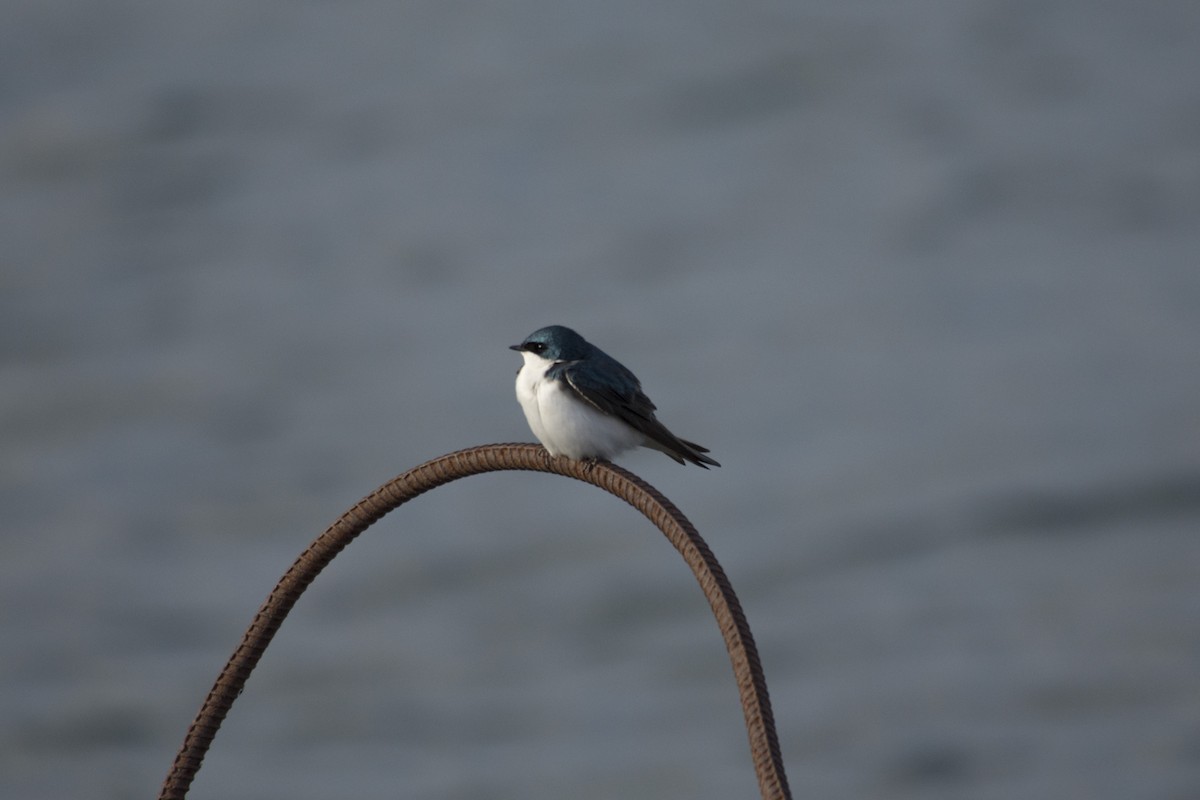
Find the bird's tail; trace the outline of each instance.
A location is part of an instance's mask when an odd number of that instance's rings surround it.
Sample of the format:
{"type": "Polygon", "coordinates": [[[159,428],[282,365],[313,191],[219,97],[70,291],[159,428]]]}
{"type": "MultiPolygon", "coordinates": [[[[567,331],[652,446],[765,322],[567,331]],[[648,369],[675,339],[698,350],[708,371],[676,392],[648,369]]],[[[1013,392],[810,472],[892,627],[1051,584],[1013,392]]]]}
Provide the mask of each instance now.
{"type": "Polygon", "coordinates": [[[708,470],[709,465],[719,467],[720,463],[705,454],[710,450],[696,443],[674,437],[668,442],[657,441],[647,437],[646,445],[662,452],[680,464],[691,463],[708,470]]]}

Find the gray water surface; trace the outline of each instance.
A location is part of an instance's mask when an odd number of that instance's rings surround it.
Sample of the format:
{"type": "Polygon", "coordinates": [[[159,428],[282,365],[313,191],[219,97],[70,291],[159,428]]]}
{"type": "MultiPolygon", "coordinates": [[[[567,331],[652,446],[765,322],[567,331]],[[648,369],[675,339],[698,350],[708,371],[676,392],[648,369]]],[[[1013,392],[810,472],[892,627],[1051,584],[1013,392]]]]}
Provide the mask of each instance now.
{"type": "MultiPolygon", "coordinates": [[[[704,534],[738,589],[761,650],[796,797],[1168,800],[1200,798],[1200,31],[1197,3],[609,3],[64,3],[10,3],[0,15],[0,796],[17,800],[153,797],[204,694],[274,581],[327,523],[382,481],[424,460],[465,445],[530,439],[513,395],[514,343],[545,323],[572,325],[637,372],[670,428],[709,447],[725,467],[705,473],[643,450],[620,461],[670,496],[704,534]]],[[[299,603],[224,724],[191,798],[720,798],[757,796],[730,667],[700,591],[659,534],[633,511],[592,488],[544,475],[477,477],[430,493],[388,518],[342,554],[299,603]]]]}

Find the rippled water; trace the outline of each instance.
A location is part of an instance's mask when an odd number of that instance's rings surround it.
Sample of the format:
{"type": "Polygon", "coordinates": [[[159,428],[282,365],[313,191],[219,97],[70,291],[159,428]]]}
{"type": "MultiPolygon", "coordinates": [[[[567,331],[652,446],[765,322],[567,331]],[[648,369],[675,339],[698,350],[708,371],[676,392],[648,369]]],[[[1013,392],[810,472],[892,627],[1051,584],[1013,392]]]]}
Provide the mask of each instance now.
{"type": "MultiPolygon", "coordinates": [[[[274,581],[329,520],[391,475],[453,448],[530,438],[511,390],[518,359],[504,348],[545,323],[573,325],[637,372],[671,428],[710,447],[725,467],[705,474],[646,451],[622,459],[687,512],[727,568],[759,640],[793,788],[798,798],[1188,798],[1200,795],[1200,61],[1195,3],[1089,4],[1035,3],[505,5],[19,3],[0,12],[0,370],[0,556],[0,795],[13,798],[146,797],[155,793],[206,690],[274,581]]],[[[726,655],[693,578],[644,519],[594,489],[542,475],[495,475],[455,483],[406,506],[346,550],[300,602],[221,730],[191,797],[752,798],[756,789],[726,655]]]]}

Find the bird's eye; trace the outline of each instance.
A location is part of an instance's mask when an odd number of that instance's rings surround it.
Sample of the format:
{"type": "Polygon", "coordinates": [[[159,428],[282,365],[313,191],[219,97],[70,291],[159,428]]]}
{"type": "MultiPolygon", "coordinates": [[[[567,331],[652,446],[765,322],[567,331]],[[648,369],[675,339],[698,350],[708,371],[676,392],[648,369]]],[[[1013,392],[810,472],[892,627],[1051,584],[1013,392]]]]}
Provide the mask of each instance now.
{"type": "Polygon", "coordinates": [[[527,349],[532,352],[536,354],[541,354],[546,348],[546,344],[539,342],[532,342],[528,344],[527,349]]]}

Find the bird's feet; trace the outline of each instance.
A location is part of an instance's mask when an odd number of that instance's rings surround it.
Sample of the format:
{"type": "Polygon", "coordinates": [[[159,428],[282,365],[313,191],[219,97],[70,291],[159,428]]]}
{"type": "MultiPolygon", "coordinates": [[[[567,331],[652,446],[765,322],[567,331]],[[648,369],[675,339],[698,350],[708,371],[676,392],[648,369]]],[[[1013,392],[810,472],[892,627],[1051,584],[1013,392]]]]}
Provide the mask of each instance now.
{"type": "Polygon", "coordinates": [[[583,470],[585,474],[590,475],[595,470],[598,465],[611,463],[607,459],[596,457],[587,457],[580,459],[580,460],[583,465],[583,470]]]}

